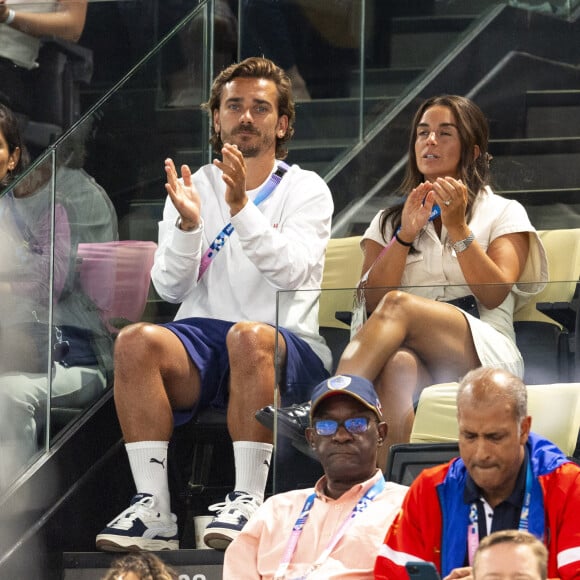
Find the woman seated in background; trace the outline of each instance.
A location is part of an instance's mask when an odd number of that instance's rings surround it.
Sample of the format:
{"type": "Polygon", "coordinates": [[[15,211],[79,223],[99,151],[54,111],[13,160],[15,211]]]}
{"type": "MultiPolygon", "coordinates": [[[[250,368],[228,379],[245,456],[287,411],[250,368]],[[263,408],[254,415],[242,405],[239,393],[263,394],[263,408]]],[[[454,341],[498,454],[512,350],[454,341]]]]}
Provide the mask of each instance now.
{"type": "MultiPolygon", "coordinates": [[[[4,467],[0,473],[0,492],[9,485],[39,448],[38,439],[46,423],[46,406],[80,409],[85,407],[105,390],[108,360],[112,358],[112,338],[100,318],[97,308],[76,285],[76,245],[93,231],[91,216],[101,217],[94,228],[103,236],[106,229],[102,212],[96,210],[105,201],[96,201],[91,189],[82,186],[82,181],[72,179],[65,167],[58,167],[54,183],[56,191],[53,201],[52,161],[50,157],[25,176],[29,159],[16,116],[9,108],[0,104],[0,240],[2,251],[0,258],[0,449],[4,467]],[[49,351],[49,332],[52,338],[52,352],[49,351]],[[75,184],[79,190],[69,190],[75,184]]],[[[62,144],[60,150],[69,151],[62,144]]]]}
{"type": "Polygon", "coordinates": [[[49,169],[47,164],[16,184],[18,177],[25,172],[29,163],[29,156],[21,135],[17,117],[9,108],[0,104],[0,193],[7,188],[0,198],[0,240],[3,249],[0,261],[0,371],[47,372],[46,357],[50,300],[50,280],[52,275],[54,298],[58,299],[63,291],[68,275],[71,248],[70,229],[67,212],[62,204],[55,204],[53,219],[51,208],[51,197],[47,194],[38,195],[33,189],[36,175],[49,169]],[[51,247],[54,226],[54,254],[51,247]]]}
{"type": "MultiPolygon", "coordinates": [[[[430,98],[422,103],[413,119],[406,172],[400,191],[405,198],[401,203],[378,212],[365,233],[361,244],[364,254],[360,295],[366,300],[359,310],[370,313],[369,318],[347,346],[339,361],[336,374],[357,374],[374,382],[389,429],[385,449],[394,444],[409,441],[414,416],[413,403],[425,386],[442,382],[457,381],[468,371],[481,365],[504,368],[523,377],[523,359],[516,345],[513,324],[514,310],[543,288],[547,279],[547,263],[544,249],[521,203],[496,196],[489,186],[488,123],[478,106],[466,97],[447,95],[430,98]]],[[[304,419],[304,410],[296,405],[292,408],[279,410],[280,432],[299,431],[297,419],[304,419]]]]}

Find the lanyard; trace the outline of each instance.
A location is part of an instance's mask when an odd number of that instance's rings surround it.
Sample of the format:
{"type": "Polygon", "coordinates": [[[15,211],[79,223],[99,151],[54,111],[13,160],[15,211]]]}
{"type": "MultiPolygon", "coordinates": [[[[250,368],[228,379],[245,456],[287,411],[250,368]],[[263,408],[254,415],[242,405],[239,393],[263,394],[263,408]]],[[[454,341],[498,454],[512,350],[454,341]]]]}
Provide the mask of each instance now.
{"type": "MultiPolygon", "coordinates": [[[[467,531],[467,538],[469,565],[472,566],[475,553],[479,544],[478,511],[477,502],[473,502],[470,507],[469,520],[467,531]]],[[[518,528],[519,531],[528,531],[529,523],[529,514],[531,502],[532,473],[531,466],[531,462],[528,458],[527,465],[524,498],[518,528]]]]}
{"type": "MultiPolygon", "coordinates": [[[[441,210],[439,205],[438,204],[434,204],[430,213],[428,220],[428,222],[432,222],[441,215],[441,210]]],[[[391,243],[395,241],[395,235],[400,231],[401,227],[400,225],[399,227],[395,233],[391,241],[391,243]]],[[[383,250],[383,253],[390,245],[389,243],[383,250]]]]}
{"type": "MultiPolygon", "coordinates": [[[[350,526],[357,514],[362,513],[385,487],[385,481],[382,473],[380,478],[358,501],[329,542],[327,546],[321,554],[304,575],[293,580],[303,580],[313,571],[322,565],[350,526]]],[[[317,494],[313,493],[306,498],[306,500],[300,514],[293,527],[292,532],[276,572],[274,576],[274,580],[281,580],[285,578],[285,575],[296,549],[299,539],[314,503],[317,494]]]]}
{"type": "MultiPolygon", "coordinates": [[[[199,281],[219,251],[221,250],[228,238],[234,232],[234,227],[230,222],[221,230],[205,252],[201,259],[198,275],[198,281],[199,281]]],[[[277,170],[271,176],[258,193],[253,204],[258,205],[269,197],[281,180],[285,173],[289,170],[289,166],[284,161],[279,161],[277,170]]]]}
{"type": "MultiPolygon", "coordinates": [[[[438,204],[434,204],[430,213],[428,220],[428,222],[432,222],[441,215],[441,210],[439,205],[438,204]]],[[[395,239],[395,235],[400,231],[401,227],[400,225],[395,234],[391,240],[391,244],[395,239]]]]}
{"type": "Polygon", "coordinates": [[[431,222],[435,219],[441,215],[441,210],[439,205],[438,204],[434,204],[431,211],[428,221],[431,222]]]}

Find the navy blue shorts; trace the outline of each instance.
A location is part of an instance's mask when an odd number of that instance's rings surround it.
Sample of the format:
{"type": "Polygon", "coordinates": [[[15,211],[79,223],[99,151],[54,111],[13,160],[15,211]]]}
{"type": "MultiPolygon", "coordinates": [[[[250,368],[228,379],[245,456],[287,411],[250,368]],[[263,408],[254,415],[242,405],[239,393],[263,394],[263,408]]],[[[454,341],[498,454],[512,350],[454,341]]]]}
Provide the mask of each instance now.
{"type": "MultiPolygon", "coordinates": [[[[226,409],[228,400],[229,361],[226,346],[226,337],[230,329],[235,323],[221,320],[204,318],[188,318],[162,324],[179,338],[199,372],[201,380],[201,397],[194,409],[174,411],[174,425],[181,425],[190,420],[195,413],[207,408],[226,409]]],[[[320,359],[305,341],[284,328],[278,328],[286,343],[286,364],[281,378],[280,385],[283,405],[309,400],[311,391],[315,386],[329,376],[320,359]]]]}

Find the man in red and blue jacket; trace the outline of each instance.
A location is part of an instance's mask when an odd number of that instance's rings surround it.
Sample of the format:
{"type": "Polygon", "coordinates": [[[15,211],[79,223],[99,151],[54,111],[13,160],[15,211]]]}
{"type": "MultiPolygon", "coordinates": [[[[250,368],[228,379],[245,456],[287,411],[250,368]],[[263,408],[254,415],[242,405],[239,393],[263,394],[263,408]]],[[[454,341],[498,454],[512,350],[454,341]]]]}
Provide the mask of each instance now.
{"type": "Polygon", "coordinates": [[[459,387],[457,398],[460,457],[444,465],[424,470],[410,487],[400,512],[388,532],[376,562],[375,579],[408,579],[405,562],[423,560],[433,562],[445,579],[472,578],[471,561],[480,538],[500,529],[525,529],[544,541],[549,553],[548,577],[566,580],[580,577],[580,467],[569,460],[554,444],[530,432],[531,417],[527,416],[527,391],[521,380],[507,371],[482,367],[467,374],[459,387]]]}

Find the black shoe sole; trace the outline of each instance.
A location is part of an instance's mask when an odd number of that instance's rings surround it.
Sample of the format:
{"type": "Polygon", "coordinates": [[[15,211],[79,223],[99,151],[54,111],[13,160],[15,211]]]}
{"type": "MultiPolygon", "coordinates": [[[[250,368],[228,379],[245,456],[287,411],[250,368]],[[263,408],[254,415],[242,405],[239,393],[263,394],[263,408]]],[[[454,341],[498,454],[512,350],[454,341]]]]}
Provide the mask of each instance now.
{"type": "MultiPolygon", "coordinates": [[[[305,434],[305,430],[293,420],[278,412],[278,432],[280,435],[290,439],[298,443],[306,443],[305,434]]],[[[262,425],[273,431],[274,429],[274,412],[269,410],[267,407],[256,412],[255,417],[262,425]]]]}

